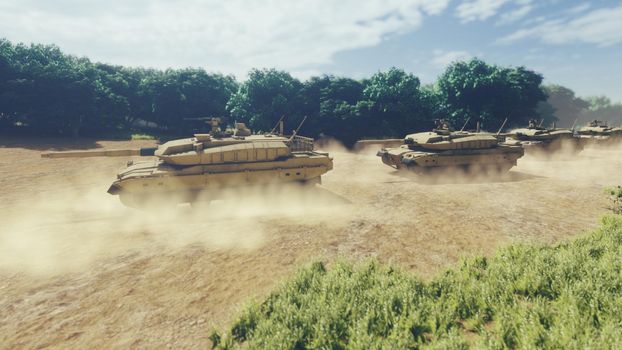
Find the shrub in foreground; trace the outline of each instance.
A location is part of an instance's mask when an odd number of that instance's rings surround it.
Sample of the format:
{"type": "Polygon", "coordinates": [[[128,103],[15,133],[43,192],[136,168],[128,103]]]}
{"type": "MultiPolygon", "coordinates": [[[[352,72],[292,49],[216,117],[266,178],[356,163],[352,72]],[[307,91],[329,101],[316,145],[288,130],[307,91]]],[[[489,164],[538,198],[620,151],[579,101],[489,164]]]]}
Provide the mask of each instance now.
{"type": "Polygon", "coordinates": [[[584,237],[552,247],[533,245],[514,245],[501,250],[492,258],[480,257],[463,261],[458,268],[447,271],[431,281],[425,282],[410,273],[372,261],[357,265],[342,261],[334,264],[328,269],[320,261],[300,270],[261,303],[248,305],[225,333],[215,332],[210,336],[218,348],[302,349],[307,348],[355,349],[412,348],[462,349],[467,348],[622,348],[622,219],[618,216],[604,217],[600,229],[584,237]]]}
{"type": "Polygon", "coordinates": [[[609,188],[605,189],[605,193],[608,195],[610,204],[609,209],[613,211],[614,213],[618,214],[622,214],[622,186],[616,186],[618,187],[609,188]]]}

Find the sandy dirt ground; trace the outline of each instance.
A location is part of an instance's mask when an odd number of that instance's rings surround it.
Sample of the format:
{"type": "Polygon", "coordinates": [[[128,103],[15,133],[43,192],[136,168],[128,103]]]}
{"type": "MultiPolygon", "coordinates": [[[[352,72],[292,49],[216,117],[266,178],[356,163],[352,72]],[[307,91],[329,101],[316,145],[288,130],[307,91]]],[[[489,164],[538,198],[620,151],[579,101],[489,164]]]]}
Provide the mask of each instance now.
{"type": "Polygon", "coordinates": [[[179,206],[151,213],[124,208],[116,198],[105,191],[127,158],[40,159],[40,152],[47,150],[141,147],[150,146],[153,142],[85,141],[78,143],[55,140],[0,138],[0,348],[12,349],[67,348],[209,348],[209,330],[227,324],[247,301],[261,298],[301,265],[317,259],[329,262],[341,257],[353,260],[375,257],[413,271],[426,278],[456,263],[461,257],[477,254],[493,254],[496,248],[514,242],[557,242],[594,228],[607,206],[602,187],[622,183],[622,148],[587,148],[579,156],[548,159],[526,157],[505,177],[464,178],[450,176],[431,181],[397,172],[381,163],[372,150],[352,154],[337,146],[329,147],[336,168],[325,176],[320,187],[303,191],[289,188],[237,193],[202,207],[179,206]]]}

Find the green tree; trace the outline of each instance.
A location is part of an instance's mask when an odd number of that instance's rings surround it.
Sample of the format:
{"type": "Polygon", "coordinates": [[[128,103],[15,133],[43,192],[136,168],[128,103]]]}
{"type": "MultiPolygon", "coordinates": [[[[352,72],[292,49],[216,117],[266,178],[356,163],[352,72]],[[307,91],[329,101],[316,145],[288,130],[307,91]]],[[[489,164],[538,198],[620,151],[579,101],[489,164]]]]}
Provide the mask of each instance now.
{"type": "Polygon", "coordinates": [[[140,119],[156,123],[159,127],[177,134],[181,134],[187,132],[188,119],[206,117],[224,117],[229,116],[225,106],[233,93],[237,88],[237,83],[233,77],[207,73],[202,69],[190,69],[174,70],[170,69],[163,72],[157,71],[144,71],[132,72],[136,75],[143,75],[138,85],[134,77],[132,84],[136,84],[140,94],[133,96],[133,102],[138,105],[132,109],[140,119]]]}
{"type": "Polygon", "coordinates": [[[568,127],[572,126],[577,118],[580,118],[582,111],[588,107],[588,103],[575,95],[574,91],[565,87],[558,85],[548,85],[543,87],[543,89],[547,95],[547,100],[538,106],[538,111],[539,117],[544,119],[545,123],[549,124],[555,120],[559,125],[559,126],[568,127]]]}
{"type": "Polygon", "coordinates": [[[586,98],[587,107],[581,111],[581,120],[584,121],[595,120],[595,119],[607,122],[614,126],[620,126],[622,123],[622,103],[613,103],[608,97],[602,96],[595,96],[586,98]]]}
{"type": "Polygon", "coordinates": [[[363,86],[361,82],[348,78],[338,78],[331,76],[313,77],[304,83],[300,93],[302,101],[304,114],[309,117],[304,127],[305,134],[315,137],[330,137],[335,138],[349,145],[354,143],[360,135],[361,128],[357,106],[358,101],[362,98],[363,86]]]}
{"type": "Polygon", "coordinates": [[[467,62],[458,62],[451,65],[446,70],[439,78],[436,87],[440,104],[440,114],[444,114],[455,125],[460,125],[470,118],[472,124],[478,121],[483,122],[485,127],[492,129],[498,128],[506,117],[509,121],[509,125],[520,125],[537,116],[536,109],[540,101],[544,101],[546,96],[540,87],[542,76],[523,67],[507,68],[487,64],[479,59],[473,59],[467,62]]]}
{"type": "Polygon", "coordinates": [[[427,128],[433,115],[433,107],[429,105],[430,101],[428,93],[422,91],[419,79],[415,76],[396,68],[392,68],[387,71],[374,74],[370,79],[365,81],[365,86],[362,97],[368,102],[367,106],[369,110],[365,113],[367,117],[365,121],[370,128],[368,136],[389,136],[400,137],[410,132],[427,128]]]}
{"type": "Polygon", "coordinates": [[[304,108],[300,94],[303,85],[300,81],[292,77],[289,73],[272,69],[257,70],[253,69],[250,73],[248,78],[232,96],[227,105],[227,109],[233,118],[239,121],[247,122],[250,127],[255,130],[269,131],[274,126],[281,116],[286,116],[288,125],[297,124],[303,116],[301,112],[304,108]]]}

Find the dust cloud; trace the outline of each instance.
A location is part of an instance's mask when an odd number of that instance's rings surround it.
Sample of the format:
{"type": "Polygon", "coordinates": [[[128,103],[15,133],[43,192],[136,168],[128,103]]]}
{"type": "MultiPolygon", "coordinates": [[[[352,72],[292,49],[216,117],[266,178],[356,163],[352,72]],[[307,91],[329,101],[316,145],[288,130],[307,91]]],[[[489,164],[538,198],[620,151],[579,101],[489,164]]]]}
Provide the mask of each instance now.
{"type": "MultiPolygon", "coordinates": [[[[376,157],[377,146],[369,146],[353,152],[334,140],[325,140],[318,148],[329,153],[335,160],[335,169],[324,176],[324,186],[311,187],[271,185],[259,188],[238,188],[221,193],[215,201],[204,200],[192,205],[177,205],[174,198],[163,198],[147,210],[137,210],[124,207],[115,196],[107,195],[103,189],[112,178],[89,174],[87,180],[78,177],[75,184],[69,183],[30,196],[0,213],[2,225],[0,229],[0,270],[38,274],[54,274],[86,270],[99,260],[135,253],[150,254],[179,251],[190,245],[198,245],[210,251],[272,249],[265,246],[267,238],[289,230],[321,227],[328,232],[341,230],[358,240],[356,230],[363,230],[361,224],[380,235],[384,232],[404,234],[434,229],[438,234],[455,235],[449,232],[457,227],[464,233],[477,232],[483,228],[464,224],[444,226],[436,222],[434,212],[443,212],[452,216],[452,220],[470,220],[481,217],[488,230],[500,230],[502,234],[524,236],[522,232],[533,225],[532,236],[538,236],[544,229],[536,228],[537,220],[520,226],[520,220],[527,221],[532,210],[559,217],[558,201],[577,200],[571,192],[557,199],[560,191],[572,191],[572,187],[592,188],[586,206],[598,201],[600,187],[620,184],[622,145],[603,147],[588,146],[579,155],[566,148],[550,157],[528,152],[509,173],[500,174],[494,171],[446,171],[424,176],[389,168],[376,157]]],[[[339,252],[351,253],[351,243],[338,247],[339,252]]],[[[51,187],[40,182],[40,188],[51,187]]]]}
{"type": "Polygon", "coordinates": [[[519,160],[518,169],[525,173],[571,182],[577,185],[588,184],[603,186],[614,186],[622,183],[621,173],[622,151],[622,143],[589,143],[579,154],[570,146],[566,146],[561,150],[551,155],[533,152],[527,152],[525,156],[519,160]]]}
{"type": "Polygon", "coordinates": [[[53,274],[71,272],[87,269],[98,259],[139,252],[148,254],[179,250],[189,245],[200,245],[210,250],[243,250],[262,249],[266,232],[274,223],[296,221],[305,222],[307,217],[313,217],[316,222],[334,222],[343,216],[346,201],[320,188],[310,188],[297,185],[279,186],[275,184],[255,188],[249,187],[220,192],[218,198],[213,200],[201,196],[195,204],[177,204],[175,198],[170,197],[154,199],[147,209],[138,210],[124,207],[117,197],[102,193],[102,185],[111,179],[88,179],[99,184],[79,191],[67,188],[52,195],[47,194],[21,202],[4,217],[0,218],[3,223],[0,233],[0,269],[38,274],[53,274]]]}
{"type": "MultiPolygon", "coordinates": [[[[434,175],[432,179],[389,168],[375,154],[380,147],[371,146],[360,152],[351,152],[333,141],[317,147],[334,157],[334,169],[323,176],[322,185],[309,188],[273,186],[261,189],[232,190],[208,204],[170,206],[168,197],[159,208],[142,211],[123,207],[118,198],[104,192],[126,159],[104,158],[40,160],[39,150],[22,147],[0,148],[0,288],[2,292],[0,329],[7,348],[84,347],[106,348],[157,347],[167,343],[176,347],[209,347],[207,325],[226,324],[246,300],[265,296],[301,265],[319,259],[329,262],[340,257],[352,260],[374,257],[430,278],[470,254],[493,254],[499,247],[514,242],[552,243],[567,239],[598,226],[599,217],[607,212],[607,200],[602,187],[620,184],[622,171],[622,147],[588,147],[579,154],[546,157],[526,156],[518,160],[518,165],[505,175],[458,174],[434,175]]],[[[137,147],[134,143],[109,141],[104,147],[115,148],[137,147]]]]}

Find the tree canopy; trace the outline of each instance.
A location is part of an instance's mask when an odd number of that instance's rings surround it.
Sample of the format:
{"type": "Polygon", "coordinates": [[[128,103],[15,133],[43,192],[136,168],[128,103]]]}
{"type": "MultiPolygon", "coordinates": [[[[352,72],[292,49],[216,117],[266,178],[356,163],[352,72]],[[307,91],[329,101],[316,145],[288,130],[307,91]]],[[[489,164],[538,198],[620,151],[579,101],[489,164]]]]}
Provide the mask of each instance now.
{"type": "Polygon", "coordinates": [[[205,117],[222,117],[230,123],[237,121],[247,123],[254,131],[269,131],[283,115],[289,132],[307,117],[301,133],[314,137],[333,137],[349,145],[362,138],[401,137],[409,133],[431,129],[436,118],[446,118],[458,127],[470,118],[469,129],[479,120],[488,129],[497,129],[505,118],[509,119],[508,126],[525,124],[529,118],[542,117],[549,121],[566,122],[580,116],[593,119],[618,120],[622,107],[601,96],[583,100],[575,96],[571,90],[557,85],[542,86],[542,75],[522,67],[503,67],[488,64],[478,59],[452,63],[433,85],[422,85],[418,77],[396,67],[378,72],[366,79],[359,80],[328,75],[312,77],[302,82],[287,72],[272,69],[252,69],[245,81],[239,82],[232,76],[210,73],[201,68],[172,69],[162,70],[124,67],[93,62],[88,59],[65,54],[57,46],[15,44],[0,38],[0,130],[18,130],[42,135],[91,136],[105,137],[139,131],[182,136],[205,127],[193,119],[205,117]]]}
{"type": "Polygon", "coordinates": [[[589,106],[587,102],[577,97],[573,91],[565,87],[558,85],[548,85],[543,87],[543,89],[548,96],[547,101],[540,104],[538,108],[542,118],[544,118],[546,123],[557,122],[561,125],[570,127],[581,114],[583,110],[589,106]]]}
{"type": "Polygon", "coordinates": [[[510,125],[526,124],[528,120],[537,116],[536,110],[538,103],[545,100],[546,96],[541,88],[542,76],[523,67],[506,68],[487,64],[477,58],[470,61],[453,63],[439,78],[436,87],[440,104],[440,113],[446,115],[450,121],[457,125],[464,123],[469,117],[471,123],[479,121],[489,128],[499,127],[507,117],[510,125]]]}

